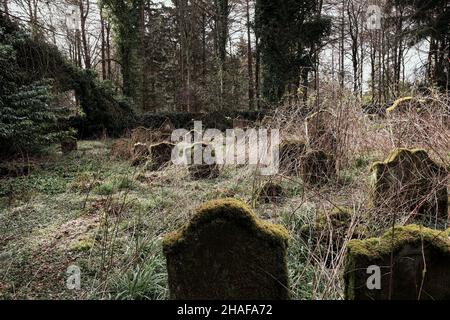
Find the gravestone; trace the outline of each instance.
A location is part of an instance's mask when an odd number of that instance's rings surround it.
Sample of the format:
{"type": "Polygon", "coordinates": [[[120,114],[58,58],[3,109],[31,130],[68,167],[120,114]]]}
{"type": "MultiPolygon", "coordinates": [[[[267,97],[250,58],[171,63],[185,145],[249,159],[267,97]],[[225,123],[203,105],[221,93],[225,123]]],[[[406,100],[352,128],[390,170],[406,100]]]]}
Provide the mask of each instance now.
{"type": "Polygon", "coordinates": [[[306,150],[306,145],[304,141],[298,140],[284,140],[280,146],[280,171],[285,174],[290,175],[298,175],[300,171],[300,167],[301,159],[306,150]]]}
{"type": "Polygon", "coordinates": [[[61,150],[63,154],[68,154],[72,152],[77,150],[77,139],[74,137],[67,137],[61,140],[61,150]]]}
{"type": "Polygon", "coordinates": [[[212,158],[211,160],[216,160],[212,157],[215,157],[215,150],[213,144],[201,143],[197,143],[185,149],[186,156],[189,157],[190,155],[190,160],[188,163],[188,169],[191,176],[193,180],[210,179],[214,179],[220,176],[220,169],[218,163],[207,163],[206,154],[210,155],[212,158]],[[195,163],[195,152],[199,152],[199,159],[201,163],[195,163]],[[187,153],[188,149],[190,149],[190,153],[187,153]]]}
{"type": "Polygon", "coordinates": [[[171,143],[167,142],[161,142],[150,146],[150,160],[151,158],[150,170],[155,171],[160,170],[172,162],[172,150],[174,149],[175,145],[171,143]]]}
{"type": "Polygon", "coordinates": [[[400,215],[407,215],[411,214],[413,218],[422,220],[422,222],[431,223],[441,219],[447,219],[448,215],[448,194],[446,184],[443,182],[448,174],[447,170],[431,160],[426,151],[419,149],[394,149],[384,162],[378,162],[373,164],[371,170],[371,193],[372,205],[377,211],[390,214],[394,212],[400,215]]]}
{"type": "Polygon", "coordinates": [[[399,226],[389,230],[382,237],[363,240],[352,240],[348,243],[347,254],[345,258],[345,270],[344,274],[345,288],[345,299],[350,300],[445,300],[450,299],[450,275],[448,271],[450,267],[450,230],[444,231],[433,230],[417,225],[399,226]]]}
{"type": "Polygon", "coordinates": [[[168,279],[171,299],[184,300],[281,300],[289,298],[288,279],[286,260],[286,253],[288,242],[288,233],[283,227],[265,222],[257,218],[250,208],[246,204],[234,199],[222,199],[206,203],[197,210],[188,225],[165,237],[163,244],[165,254],[167,261],[168,279]]]}
{"type": "Polygon", "coordinates": [[[336,178],[336,161],[333,155],[322,150],[313,150],[308,152],[302,157],[301,166],[301,176],[305,184],[312,185],[321,186],[326,184],[332,180],[336,178]]]}
{"type": "Polygon", "coordinates": [[[336,117],[329,111],[325,110],[321,110],[307,117],[305,121],[307,139],[309,147],[316,150],[324,150],[332,154],[336,154],[337,150],[337,136],[335,127],[336,117]]]}

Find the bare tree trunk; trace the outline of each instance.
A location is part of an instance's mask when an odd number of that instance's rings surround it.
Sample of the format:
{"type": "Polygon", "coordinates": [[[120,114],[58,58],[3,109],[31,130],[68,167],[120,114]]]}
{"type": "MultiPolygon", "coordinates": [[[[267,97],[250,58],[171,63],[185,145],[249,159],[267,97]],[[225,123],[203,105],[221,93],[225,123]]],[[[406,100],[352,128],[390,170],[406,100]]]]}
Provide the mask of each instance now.
{"type": "Polygon", "coordinates": [[[251,30],[250,11],[250,7],[249,0],[246,0],[246,6],[247,28],[247,53],[248,75],[248,90],[249,104],[249,108],[251,111],[254,107],[254,90],[253,67],[253,57],[251,41],[251,30]]]}
{"type": "Polygon", "coordinates": [[[375,102],[376,98],[376,89],[375,91],[376,75],[375,69],[376,61],[376,48],[375,41],[376,35],[373,34],[375,33],[371,33],[370,53],[371,71],[371,84],[372,98],[372,102],[375,102]]]}
{"type": "Polygon", "coordinates": [[[141,88],[140,92],[141,106],[141,110],[145,110],[146,108],[147,95],[146,94],[147,90],[146,89],[146,84],[147,80],[146,77],[146,63],[145,58],[146,54],[145,45],[145,12],[144,3],[142,2],[140,6],[140,18],[139,22],[140,30],[140,54],[141,66],[140,70],[141,74],[141,88]]]}
{"type": "Polygon", "coordinates": [[[205,80],[206,75],[206,14],[204,13],[202,13],[202,75],[204,82],[206,79],[205,80]]]}
{"type": "Polygon", "coordinates": [[[86,1],[86,4],[84,4],[83,0],[80,0],[79,2],[80,16],[81,36],[83,48],[83,53],[85,68],[87,69],[91,69],[92,65],[91,66],[90,48],[88,43],[86,27],[86,23],[88,15],[90,10],[90,6],[89,1],[86,1]]]}
{"type": "Polygon", "coordinates": [[[353,2],[349,0],[347,8],[347,14],[349,18],[349,32],[351,40],[351,52],[352,56],[353,76],[353,90],[354,94],[357,94],[359,87],[359,73],[358,75],[359,60],[358,62],[359,57],[358,53],[360,36],[359,33],[359,6],[357,11],[353,2]]]}
{"type": "Polygon", "coordinates": [[[345,11],[345,0],[342,1],[341,13],[341,17],[340,36],[340,59],[339,66],[340,82],[340,86],[342,90],[344,87],[345,67],[344,69],[345,54],[344,50],[345,50],[344,46],[345,28],[345,19],[344,15],[345,11]]]}
{"type": "Polygon", "coordinates": [[[81,68],[82,66],[82,54],[81,43],[81,39],[80,30],[76,30],[75,33],[76,52],[77,66],[81,68]]]}
{"type": "Polygon", "coordinates": [[[260,72],[261,58],[261,53],[259,43],[259,39],[260,38],[256,37],[256,51],[255,72],[255,86],[256,106],[257,110],[260,110],[261,106],[261,102],[260,83],[260,76],[261,70],[260,72]]]}
{"type": "Polygon", "coordinates": [[[105,27],[106,29],[106,48],[107,68],[107,77],[111,82],[112,78],[112,70],[111,51],[111,24],[108,22],[105,27]]]}
{"type": "Polygon", "coordinates": [[[103,16],[103,8],[104,7],[100,6],[100,11],[101,31],[101,57],[102,75],[102,79],[105,80],[107,79],[106,52],[106,48],[105,29],[105,22],[103,16]]]}
{"type": "Polygon", "coordinates": [[[3,9],[5,14],[8,15],[9,15],[9,13],[8,0],[4,0],[2,1],[3,3],[3,9]]]}
{"type": "Polygon", "coordinates": [[[38,24],[37,11],[38,1],[40,0],[29,0],[28,2],[27,0],[29,20],[32,38],[34,39],[38,37],[38,24]]]}

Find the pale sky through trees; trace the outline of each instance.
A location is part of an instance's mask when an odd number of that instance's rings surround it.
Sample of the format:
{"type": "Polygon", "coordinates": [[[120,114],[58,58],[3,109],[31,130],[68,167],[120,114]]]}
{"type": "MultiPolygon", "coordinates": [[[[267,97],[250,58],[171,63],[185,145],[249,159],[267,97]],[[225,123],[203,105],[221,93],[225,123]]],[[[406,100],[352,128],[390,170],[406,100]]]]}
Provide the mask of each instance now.
{"type": "MultiPolygon", "coordinates": [[[[42,1],[39,5],[38,20],[46,26],[53,26],[56,28],[53,33],[49,32],[49,38],[53,38],[55,42],[61,50],[67,54],[67,28],[70,24],[66,22],[70,19],[70,13],[73,9],[78,15],[78,6],[67,6],[64,1],[42,1]]],[[[429,44],[424,42],[405,50],[404,59],[405,67],[404,71],[405,81],[409,82],[413,82],[419,77],[423,76],[423,67],[426,63],[429,44]]],[[[92,49],[92,56],[94,63],[99,60],[99,53],[98,46],[100,35],[100,28],[99,11],[97,5],[97,0],[91,0],[90,12],[87,23],[88,42],[92,49]]],[[[240,39],[245,38],[246,28],[246,21],[245,16],[238,6],[234,6],[230,16],[230,44],[227,49],[230,54],[234,54],[240,39]]],[[[338,59],[338,42],[330,43],[326,45],[321,53],[321,71],[326,78],[331,77],[332,61],[334,61],[336,66],[338,59]],[[335,56],[333,60],[332,56],[333,51],[335,56]]],[[[27,20],[26,7],[26,0],[13,0],[10,6],[11,12],[22,19],[27,20]]],[[[364,63],[364,77],[363,86],[364,90],[368,90],[368,82],[370,79],[370,63],[364,63]]],[[[351,78],[351,58],[348,52],[345,57],[345,77],[351,78]]],[[[153,4],[161,4],[167,6],[173,6],[173,0],[155,0],[153,4]]],[[[339,19],[338,10],[332,8],[330,11],[324,13],[339,19]]],[[[255,38],[252,34],[253,48],[255,38]]],[[[337,71],[337,65],[333,70],[337,71]]]]}

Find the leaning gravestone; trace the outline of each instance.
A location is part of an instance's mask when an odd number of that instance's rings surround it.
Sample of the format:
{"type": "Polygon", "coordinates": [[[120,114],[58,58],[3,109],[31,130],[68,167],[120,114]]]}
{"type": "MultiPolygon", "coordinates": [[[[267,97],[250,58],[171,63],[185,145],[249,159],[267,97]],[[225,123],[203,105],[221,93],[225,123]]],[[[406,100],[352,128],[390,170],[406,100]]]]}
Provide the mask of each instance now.
{"type": "Polygon", "coordinates": [[[196,180],[209,179],[216,179],[220,174],[220,168],[217,162],[214,145],[206,143],[196,143],[185,149],[185,153],[188,163],[188,170],[192,179],[196,180]]]}
{"type": "Polygon", "coordinates": [[[377,211],[390,213],[395,212],[401,215],[409,214],[413,213],[414,217],[425,222],[433,222],[439,219],[447,219],[448,215],[448,194],[446,184],[443,182],[448,174],[447,170],[430,159],[426,151],[418,149],[397,149],[392,151],[388,158],[383,162],[378,162],[372,165],[371,172],[372,170],[371,182],[372,204],[377,211]]]}
{"type": "Polygon", "coordinates": [[[450,267],[450,230],[444,231],[438,231],[415,225],[393,228],[380,238],[361,240],[352,240],[348,243],[347,254],[345,260],[345,299],[350,300],[450,300],[450,275],[448,271],[450,267]]]}
{"type": "Polygon", "coordinates": [[[185,300],[280,300],[289,298],[288,279],[288,274],[286,262],[286,253],[288,242],[288,234],[284,228],[258,219],[249,207],[243,203],[234,199],[224,199],[208,202],[199,208],[188,225],[165,237],[163,244],[167,265],[170,294],[172,299],[185,300]]]}

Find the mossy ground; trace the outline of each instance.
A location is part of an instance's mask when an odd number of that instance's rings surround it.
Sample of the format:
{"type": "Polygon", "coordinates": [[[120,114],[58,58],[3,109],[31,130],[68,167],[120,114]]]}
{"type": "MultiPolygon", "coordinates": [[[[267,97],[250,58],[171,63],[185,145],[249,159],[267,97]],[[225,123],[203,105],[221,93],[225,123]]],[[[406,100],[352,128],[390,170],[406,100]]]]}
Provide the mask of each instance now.
{"type": "MultiPolygon", "coordinates": [[[[0,179],[0,298],[63,299],[168,299],[165,261],[162,251],[162,237],[186,224],[204,202],[220,198],[235,198],[254,205],[254,214],[265,221],[283,225],[289,232],[288,262],[292,299],[343,299],[343,289],[339,279],[340,269],[324,269],[314,245],[305,242],[300,236],[300,227],[314,222],[321,211],[331,212],[336,206],[351,207],[364,213],[368,199],[364,197],[369,171],[368,165],[374,158],[382,160],[382,156],[369,154],[358,157],[346,170],[339,172],[338,182],[310,190],[299,177],[283,177],[280,182],[285,192],[284,202],[264,204],[252,201],[266,178],[255,176],[253,168],[226,166],[216,180],[192,180],[186,168],[172,167],[156,172],[145,170],[145,166],[132,167],[130,161],[120,159],[110,154],[113,141],[79,141],[77,151],[63,157],[58,146],[51,146],[46,155],[32,161],[38,168],[26,176],[0,179]],[[81,291],[66,290],[66,271],[69,264],[81,267],[81,291]]],[[[361,223],[367,223],[361,213],[361,223]]]]}

